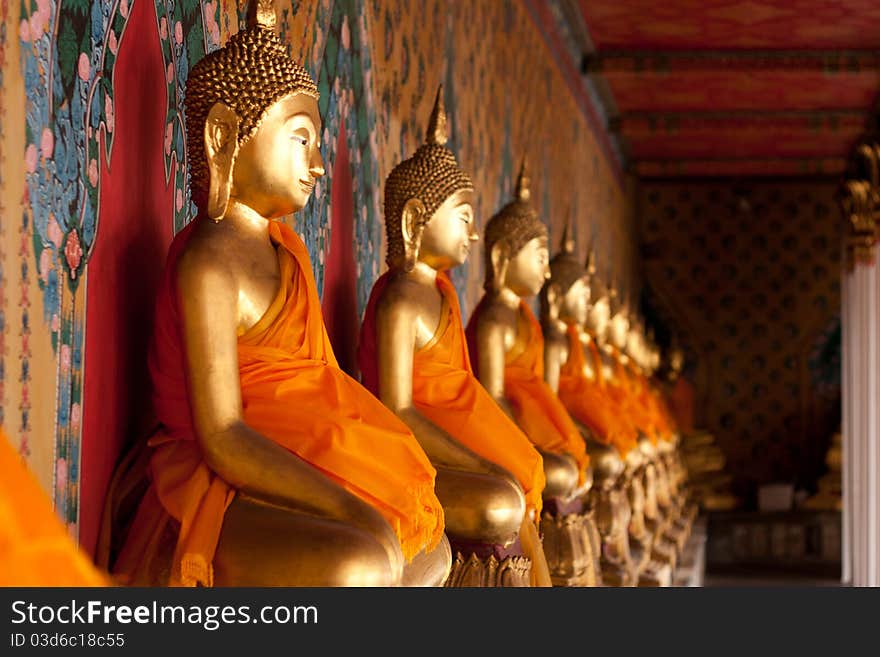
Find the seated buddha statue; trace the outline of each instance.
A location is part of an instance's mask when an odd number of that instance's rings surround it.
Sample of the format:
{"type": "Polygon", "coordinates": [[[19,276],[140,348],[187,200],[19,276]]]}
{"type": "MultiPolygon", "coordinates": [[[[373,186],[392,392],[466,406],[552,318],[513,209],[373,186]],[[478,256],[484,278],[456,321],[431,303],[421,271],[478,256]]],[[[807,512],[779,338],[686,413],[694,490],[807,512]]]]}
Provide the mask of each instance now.
{"type": "Polygon", "coordinates": [[[472,372],[457,295],[446,271],[465,262],[475,235],[473,211],[474,187],[447,146],[446,117],[440,88],[431,116],[425,143],[390,172],[385,185],[385,214],[388,270],[374,284],[364,317],[358,348],[358,362],[364,384],[411,428],[437,471],[436,490],[445,512],[446,530],[457,554],[448,585],[551,585],[535,522],[540,518],[545,480],[541,454],[482,386],[472,372]]]}
{"type": "Polygon", "coordinates": [[[584,527],[583,498],[593,480],[583,438],[565,408],[544,380],[544,343],[541,327],[525,299],[537,295],[549,274],[549,258],[546,228],[531,205],[526,166],[524,161],[515,189],[515,198],[490,219],[486,226],[484,243],[485,265],[485,293],[472,314],[466,330],[471,360],[475,373],[483,386],[525,433],[542,455],[546,483],[543,494],[544,513],[541,522],[545,550],[554,584],[571,586],[596,585],[595,570],[588,529],[584,527]]]}
{"type": "Polygon", "coordinates": [[[586,439],[587,450],[593,464],[595,480],[591,502],[601,538],[601,570],[603,582],[610,585],[634,585],[636,581],[634,569],[629,556],[627,529],[630,520],[628,506],[625,502],[622,455],[635,444],[636,434],[610,402],[604,388],[603,378],[591,338],[582,329],[590,314],[590,296],[589,271],[573,256],[574,245],[567,225],[562,238],[562,249],[550,262],[551,275],[541,292],[541,322],[545,339],[544,359],[546,380],[550,388],[555,391],[586,439]],[[605,466],[600,487],[593,456],[594,452],[602,458],[605,466]]]}
{"type": "Polygon", "coordinates": [[[275,11],[271,1],[261,0],[250,6],[248,26],[195,65],[188,79],[186,98],[187,148],[197,217],[173,239],[160,288],[149,360],[155,409],[162,426],[149,440],[149,483],[111,572],[126,584],[290,586],[441,585],[450,570],[451,554],[443,533],[443,510],[434,492],[435,470],[409,428],[337,365],[324,323],[307,250],[295,232],[279,220],[303,208],[324,170],[319,149],[322,131],[316,86],[306,70],[289,58],[275,31],[275,11]]]}

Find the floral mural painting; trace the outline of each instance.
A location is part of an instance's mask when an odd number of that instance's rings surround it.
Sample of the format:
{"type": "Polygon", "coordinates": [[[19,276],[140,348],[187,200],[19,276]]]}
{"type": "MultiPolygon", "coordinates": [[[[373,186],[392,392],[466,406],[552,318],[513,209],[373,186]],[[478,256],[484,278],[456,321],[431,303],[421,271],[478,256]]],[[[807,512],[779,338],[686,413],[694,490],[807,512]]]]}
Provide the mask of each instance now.
{"type": "MultiPolygon", "coordinates": [[[[5,423],[5,415],[6,399],[5,392],[6,370],[6,313],[7,273],[4,269],[5,255],[7,210],[5,196],[5,187],[3,170],[0,166],[0,427],[5,423]]],[[[5,105],[6,101],[4,73],[6,62],[7,36],[7,24],[9,8],[9,0],[0,0],[0,117],[5,118],[6,109],[5,105]]],[[[5,120],[0,120],[0,164],[4,161],[3,153],[4,145],[4,132],[5,120]]]]}
{"type": "MultiPolygon", "coordinates": [[[[25,246],[21,265],[22,309],[21,423],[22,451],[26,452],[29,421],[27,337],[29,323],[33,321],[27,301],[26,289],[34,280],[42,293],[42,319],[50,328],[57,361],[56,419],[54,488],[56,510],[74,528],[78,517],[79,448],[82,413],[82,383],[85,318],[83,295],[78,293],[88,260],[98,237],[101,168],[111,161],[114,137],[114,68],[134,0],[23,0],[18,33],[21,47],[20,65],[26,92],[24,169],[26,186],[21,227],[22,238],[31,240],[36,270],[31,274],[25,246]]],[[[158,29],[168,72],[168,134],[165,147],[167,177],[175,176],[175,225],[182,226],[191,214],[186,191],[182,105],[183,84],[191,64],[219,43],[218,2],[157,0],[158,29]]]]}

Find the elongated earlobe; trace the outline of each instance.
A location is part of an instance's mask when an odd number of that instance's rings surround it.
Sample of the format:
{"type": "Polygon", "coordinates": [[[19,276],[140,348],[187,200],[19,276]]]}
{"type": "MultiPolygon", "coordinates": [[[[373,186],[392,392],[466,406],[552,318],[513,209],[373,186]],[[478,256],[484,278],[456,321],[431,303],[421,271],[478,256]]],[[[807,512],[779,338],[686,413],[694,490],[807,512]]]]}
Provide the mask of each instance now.
{"type": "Polygon", "coordinates": [[[233,167],[238,150],[238,131],[240,120],[236,112],[224,104],[218,102],[211,107],[205,125],[205,132],[204,136],[206,157],[209,171],[209,186],[206,212],[215,223],[222,220],[226,212],[232,184],[232,175],[233,167]]]}
{"type": "Polygon", "coordinates": [[[420,199],[410,198],[405,204],[401,213],[401,229],[405,253],[403,267],[406,272],[412,271],[418,259],[421,241],[422,233],[427,222],[425,206],[420,199]]]}

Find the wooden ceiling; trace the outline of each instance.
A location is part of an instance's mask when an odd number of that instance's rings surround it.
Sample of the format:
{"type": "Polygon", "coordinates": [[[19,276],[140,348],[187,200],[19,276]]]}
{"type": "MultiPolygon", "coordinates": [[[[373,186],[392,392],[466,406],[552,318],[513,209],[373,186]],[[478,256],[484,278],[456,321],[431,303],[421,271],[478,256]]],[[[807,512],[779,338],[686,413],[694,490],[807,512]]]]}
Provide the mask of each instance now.
{"type": "Polygon", "coordinates": [[[850,150],[874,119],[880,82],[880,0],[599,0],[575,0],[588,37],[581,67],[603,103],[608,126],[630,168],[641,177],[672,177],[837,176],[843,173],[850,150]]]}

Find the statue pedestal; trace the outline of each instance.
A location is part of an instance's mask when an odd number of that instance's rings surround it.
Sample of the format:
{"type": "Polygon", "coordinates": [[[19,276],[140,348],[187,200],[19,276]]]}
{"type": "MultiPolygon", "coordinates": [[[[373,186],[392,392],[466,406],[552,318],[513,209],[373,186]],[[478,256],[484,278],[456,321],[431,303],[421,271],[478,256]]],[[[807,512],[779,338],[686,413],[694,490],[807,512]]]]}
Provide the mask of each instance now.
{"type": "Polygon", "coordinates": [[[594,540],[589,525],[593,522],[591,513],[567,513],[563,515],[556,515],[546,512],[542,516],[541,526],[543,537],[543,545],[549,568],[553,585],[563,587],[595,587],[601,583],[597,556],[594,545],[594,540]]]}
{"type": "Polygon", "coordinates": [[[449,538],[454,556],[451,570],[444,587],[530,587],[531,560],[524,555],[519,539],[506,548],[501,545],[460,541],[449,538]]]}

